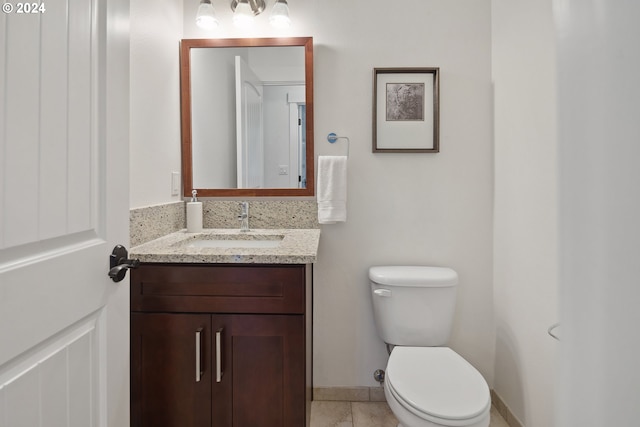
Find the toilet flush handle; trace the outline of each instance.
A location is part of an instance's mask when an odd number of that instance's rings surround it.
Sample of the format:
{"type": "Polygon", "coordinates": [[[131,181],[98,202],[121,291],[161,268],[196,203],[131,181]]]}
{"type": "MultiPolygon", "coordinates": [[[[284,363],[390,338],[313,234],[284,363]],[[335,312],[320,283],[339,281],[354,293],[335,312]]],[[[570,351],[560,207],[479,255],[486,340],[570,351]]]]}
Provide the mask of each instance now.
{"type": "Polygon", "coordinates": [[[382,297],[391,297],[392,295],[392,291],[387,289],[376,289],[373,291],[375,295],[382,297]]]}

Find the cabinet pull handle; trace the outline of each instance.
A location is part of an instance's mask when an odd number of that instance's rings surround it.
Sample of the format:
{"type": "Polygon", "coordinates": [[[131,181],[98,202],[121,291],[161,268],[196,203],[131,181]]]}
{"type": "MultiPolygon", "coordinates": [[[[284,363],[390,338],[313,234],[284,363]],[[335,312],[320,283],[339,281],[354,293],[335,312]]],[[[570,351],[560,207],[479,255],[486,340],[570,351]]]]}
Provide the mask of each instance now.
{"type": "Polygon", "coordinates": [[[196,382],[200,382],[203,373],[201,365],[202,355],[202,335],[203,327],[201,327],[196,330],[195,335],[195,356],[196,378],[196,382]]]}
{"type": "Polygon", "coordinates": [[[216,383],[220,383],[223,376],[221,354],[222,356],[222,336],[223,328],[221,328],[216,331],[215,342],[216,340],[216,383]]]}

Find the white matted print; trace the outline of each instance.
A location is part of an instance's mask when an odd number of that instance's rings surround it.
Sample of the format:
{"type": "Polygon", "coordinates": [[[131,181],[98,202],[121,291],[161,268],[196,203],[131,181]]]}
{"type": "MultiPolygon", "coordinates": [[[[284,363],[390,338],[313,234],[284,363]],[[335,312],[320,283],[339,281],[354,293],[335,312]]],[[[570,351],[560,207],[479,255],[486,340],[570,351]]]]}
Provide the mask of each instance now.
{"type": "Polygon", "coordinates": [[[374,73],[373,146],[373,152],[439,152],[439,77],[438,68],[375,68],[374,73]]]}

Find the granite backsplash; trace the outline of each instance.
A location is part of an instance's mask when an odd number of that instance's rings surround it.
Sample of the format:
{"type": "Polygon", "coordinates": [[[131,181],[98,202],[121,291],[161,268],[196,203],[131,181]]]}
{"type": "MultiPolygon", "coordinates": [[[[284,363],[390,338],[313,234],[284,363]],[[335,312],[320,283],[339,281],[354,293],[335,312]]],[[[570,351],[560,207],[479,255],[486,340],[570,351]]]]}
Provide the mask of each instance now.
{"type": "MultiPolygon", "coordinates": [[[[250,200],[249,221],[251,229],[308,229],[319,228],[317,216],[317,204],[315,200],[250,200]]],[[[166,204],[130,209],[130,245],[134,247],[185,228],[185,202],[181,201],[166,204]]],[[[203,228],[239,228],[239,222],[237,217],[240,212],[239,201],[231,201],[203,200],[203,228]]]]}

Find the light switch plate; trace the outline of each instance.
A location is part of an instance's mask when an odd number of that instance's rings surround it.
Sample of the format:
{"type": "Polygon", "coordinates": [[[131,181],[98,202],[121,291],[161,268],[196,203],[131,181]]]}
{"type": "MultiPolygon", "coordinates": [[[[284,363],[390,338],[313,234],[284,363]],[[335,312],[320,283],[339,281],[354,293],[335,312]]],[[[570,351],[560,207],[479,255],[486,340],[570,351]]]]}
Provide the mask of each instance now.
{"type": "Polygon", "coordinates": [[[179,196],[180,194],[180,176],[179,172],[171,172],[171,195],[174,196],[179,196]]]}

